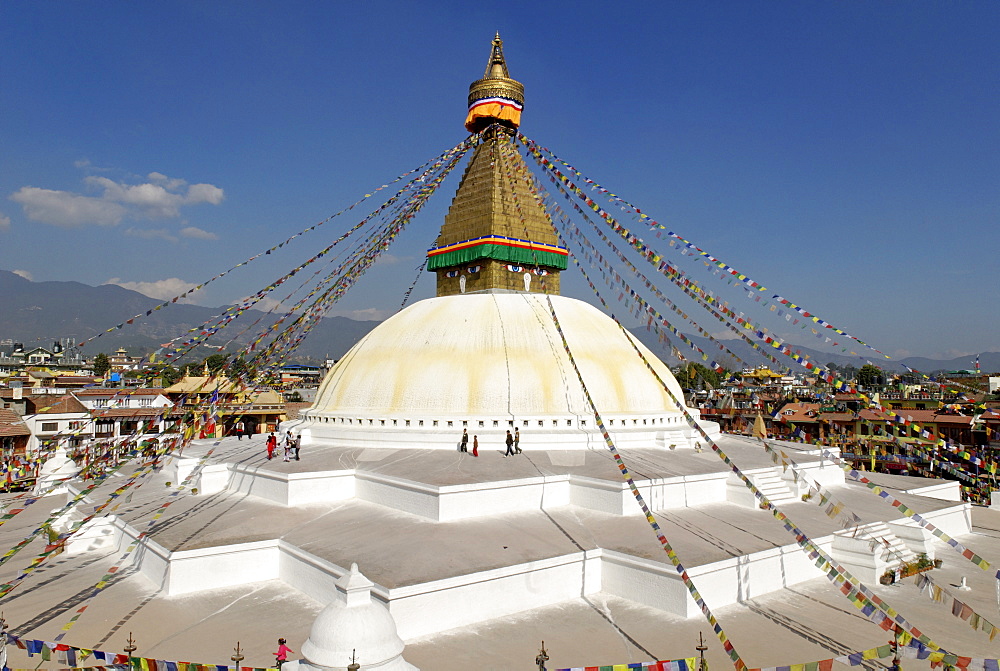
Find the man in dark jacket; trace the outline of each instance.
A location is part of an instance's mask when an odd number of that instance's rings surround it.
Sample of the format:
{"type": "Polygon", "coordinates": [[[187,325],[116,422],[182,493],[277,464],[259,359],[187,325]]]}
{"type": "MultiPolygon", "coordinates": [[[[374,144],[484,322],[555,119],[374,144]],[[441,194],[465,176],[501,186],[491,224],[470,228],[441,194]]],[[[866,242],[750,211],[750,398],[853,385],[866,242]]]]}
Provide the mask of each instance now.
{"type": "Polygon", "coordinates": [[[508,456],[512,456],[516,453],[513,451],[514,439],[509,429],[508,431],[507,429],[505,442],[506,444],[506,451],[504,457],[508,456]]]}

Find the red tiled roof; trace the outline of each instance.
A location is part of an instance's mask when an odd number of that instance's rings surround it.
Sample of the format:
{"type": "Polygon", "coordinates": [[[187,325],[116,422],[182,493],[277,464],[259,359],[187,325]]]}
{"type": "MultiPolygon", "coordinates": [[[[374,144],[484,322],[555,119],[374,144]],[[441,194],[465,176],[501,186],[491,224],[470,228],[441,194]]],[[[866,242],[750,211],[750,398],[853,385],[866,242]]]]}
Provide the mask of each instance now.
{"type": "Polygon", "coordinates": [[[819,415],[820,419],[827,421],[838,422],[850,422],[856,419],[854,413],[846,412],[826,412],[819,415]]]}
{"type": "Polygon", "coordinates": [[[39,395],[29,397],[29,401],[35,406],[34,414],[84,413],[89,413],[89,410],[72,395],[57,396],[51,395],[39,395]]]}
{"type": "Polygon", "coordinates": [[[815,423],[819,421],[819,409],[820,405],[817,403],[794,402],[788,403],[781,407],[778,416],[775,417],[775,421],[788,421],[796,423],[815,423]],[[808,415],[811,411],[812,416],[808,415]]]}
{"type": "Polygon", "coordinates": [[[161,413],[167,416],[174,414],[179,415],[183,412],[179,409],[175,412],[172,411],[175,409],[169,408],[122,408],[100,409],[94,413],[94,418],[99,420],[105,418],[133,417],[154,418],[159,417],[161,413]]]}
{"type": "Polygon", "coordinates": [[[73,391],[76,396],[110,396],[119,394],[123,397],[130,396],[145,396],[162,395],[165,389],[159,388],[90,388],[73,391]]]}
{"type": "Polygon", "coordinates": [[[57,386],[76,385],[88,385],[97,383],[101,378],[90,376],[60,375],[56,379],[57,386]]]}
{"type": "Polygon", "coordinates": [[[8,409],[0,409],[0,436],[14,436],[31,435],[29,430],[19,415],[13,411],[8,409]]]}
{"type": "MultiPolygon", "coordinates": [[[[940,425],[967,425],[971,423],[972,417],[968,416],[939,413],[935,410],[898,409],[891,412],[918,424],[934,423],[940,425]]],[[[864,409],[860,411],[862,421],[877,422],[887,421],[896,423],[892,415],[885,415],[869,409],[864,409]]]]}

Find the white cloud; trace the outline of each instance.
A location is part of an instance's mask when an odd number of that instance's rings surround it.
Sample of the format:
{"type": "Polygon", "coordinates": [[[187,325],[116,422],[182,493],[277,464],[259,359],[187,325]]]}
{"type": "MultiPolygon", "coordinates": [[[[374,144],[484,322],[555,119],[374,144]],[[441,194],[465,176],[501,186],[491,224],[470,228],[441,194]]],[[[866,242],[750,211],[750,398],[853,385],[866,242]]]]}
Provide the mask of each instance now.
{"type": "Polygon", "coordinates": [[[402,262],[412,261],[414,257],[410,256],[399,256],[386,252],[384,252],[378,256],[375,265],[382,265],[387,266],[396,265],[402,262]]]}
{"type": "Polygon", "coordinates": [[[88,158],[85,158],[74,161],[74,167],[91,172],[114,172],[114,169],[110,168],[95,166],[88,158]]]}
{"type": "Polygon", "coordinates": [[[218,235],[193,226],[187,226],[189,227],[182,228],[179,233],[183,237],[205,240],[214,240],[218,239],[218,235]]]}
{"type": "MultiPolygon", "coordinates": [[[[177,278],[171,278],[150,282],[126,282],[116,277],[112,277],[103,284],[112,284],[141,293],[149,297],[164,300],[170,299],[194,288],[196,284],[187,282],[177,278]]],[[[183,303],[193,303],[193,299],[185,298],[177,301],[183,303]]]]}
{"type": "Polygon", "coordinates": [[[734,340],[739,339],[738,335],[732,332],[727,330],[728,331],[719,331],[711,333],[712,337],[719,341],[726,340],[734,340]]]}
{"type": "Polygon", "coordinates": [[[33,281],[33,277],[32,273],[26,270],[13,270],[12,272],[17,275],[29,281],[33,281]]]}
{"type": "Polygon", "coordinates": [[[181,179],[172,179],[161,173],[157,172],[150,172],[147,176],[150,182],[154,182],[161,185],[170,190],[174,191],[184,186],[187,183],[181,179]]]}
{"type": "Polygon", "coordinates": [[[0,232],[8,231],[11,227],[11,222],[10,218],[0,213],[0,232]]]}
{"type": "Polygon", "coordinates": [[[365,308],[361,309],[346,311],[336,311],[331,313],[331,316],[340,316],[347,317],[354,320],[361,321],[370,321],[368,320],[380,321],[384,320],[393,315],[398,310],[394,309],[365,308]]]}
{"type": "Polygon", "coordinates": [[[138,229],[131,227],[124,231],[125,235],[146,239],[162,239],[171,242],[177,242],[178,238],[170,233],[167,229],[138,229]]]}
{"type": "Polygon", "coordinates": [[[210,184],[200,183],[189,186],[185,199],[185,204],[189,204],[208,203],[214,205],[219,205],[224,199],[224,192],[222,189],[210,184]]]}
{"type": "Polygon", "coordinates": [[[62,227],[71,228],[91,224],[102,226],[115,226],[121,222],[127,211],[121,204],[62,191],[33,187],[23,187],[9,198],[21,204],[26,216],[31,220],[62,227]]]}
{"type": "MultiPolygon", "coordinates": [[[[90,189],[101,191],[100,195],[92,196],[65,191],[44,189],[26,186],[10,196],[11,200],[20,203],[29,219],[56,226],[73,227],[88,225],[114,226],[126,219],[149,219],[178,218],[182,207],[206,203],[218,206],[224,199],[224,190],[213,185],[202,183],[190,185],[183,179],[172,178],[157,172],[151,172],[144,183],[130,184],[95,175],[86,176],[83,181],[90,189]]],[[[76,161],[77,167],[90,170],[89,160],[76,161]]]]}
{"type": "MultiPolygon", "coordinates": [[[[253,309],[263,312],[287,312],[287,309],[280,300],[267,297],[263,297],[254,304],[253,309]]],[[[241,303],[247,299],[245,298],[238,302],[241,303]]]]}

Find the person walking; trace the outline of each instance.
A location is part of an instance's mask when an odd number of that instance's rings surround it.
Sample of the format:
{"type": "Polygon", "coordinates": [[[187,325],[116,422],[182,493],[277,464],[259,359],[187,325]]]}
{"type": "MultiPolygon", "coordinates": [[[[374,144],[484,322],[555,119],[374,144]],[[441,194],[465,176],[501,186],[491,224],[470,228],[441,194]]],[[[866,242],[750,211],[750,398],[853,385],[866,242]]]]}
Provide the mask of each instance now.
{"type": "Polygon", "coordinates": [[[290,649],[286,644],[286,639],[282,638],[278,638],[278,650],[274,653],[276,660],[276,666],[279,670],[285,661],[286,662],[289,653],[294,653],[294,650],[290,649]]]}
{"type": "Polygon", "coordinates": [[[506,451],[504,457],[508,456],[512,456],[515,454],[513,450],[514,439],[509,429],[506,432],[505,444],[506,442],[506,451]]]}
{"type": "Polygon", "coordinates": [[[244,433],[244,426],[243,422],[238,422],[235,427],[238,440],[241,440],[244,433]]]}
{"type": "Polygon", "coordinates": [[[290,431],[288,431],[284,438],[284,457],[283,462],[290,462],[294,443],[294,440],[290,431]]]}
{"type": "Polygon", "coordinates": [[[461,452],[468,452],[468,438],[467,429],[463,429],[462,437],[460,441],[459,450],[461,452]]]}
{"type": "Polygon", "coordinates": [[[273,459],[275,450],[277,445],[277,440],[273,432],[271,432],[266,440],[267,458],[269,460],[273,459]]]}
{"type": "Polygon", "coordinates": [[[301,444],[301,434],[295,435],[294,444],[294,459],[297,461],[301,460],[299,455],[301,444]]]}
{"type": "Polygon", "coordinates": [[[514,437],[514,449],[517,454],[521,454],[523,452],[519,446],[520,435],[519,434],[519,429],[515,426],[514,437]]]}
{"type": "Polygon", "coordinates": [[[472,454],[474,457],[478,457],[478,439],[476,435],[474,435],[473,438],[473,445],[472,454]]]}

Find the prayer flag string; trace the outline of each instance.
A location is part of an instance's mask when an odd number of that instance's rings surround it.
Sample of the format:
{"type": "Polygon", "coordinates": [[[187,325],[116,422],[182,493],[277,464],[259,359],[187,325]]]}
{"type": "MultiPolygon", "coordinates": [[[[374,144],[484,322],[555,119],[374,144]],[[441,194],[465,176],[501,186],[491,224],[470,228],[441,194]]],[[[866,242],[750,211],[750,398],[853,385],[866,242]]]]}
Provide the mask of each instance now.
{"type": "Polygon", "coordinates": [[[795,539],[797,543],[815,564],[866,617],[885,629],[895,626],[901,627],[930,648],[939,649],[937,645],[912,625],[882,599],[850,574],[845,568],[837,564],[768,499],[723,451],[691,415],[685,406],[669,388],[636,345],[632,337],[613,314],[611,316],[646,367],[673,401],[688,423],[700,435],[762,504],[795,539]]]}
{"type": "MultiPolygon", "coordinates": [[[[945,449],[991,473],[997,473],[997,464],[986,460],[958,447],[951,446],[950,442],[916,423],[876,403],[843,380],[837,378],[835,374],[808,360],[779,339],[767,334],[764,330],[741,315],[737,315],[723,303],[698,286],[695,282],[685,279],[639,238],[622,226],[607,212],[595,204],[568,178],[549,163],[543,163],[544,158],[530,141],[520,135],[536,161],[555,175],[562,187],[572,192],[585,201],[617,233],[627,241],[661,272],[671,277],[680,288],[723,321],[722,317],[714,310],[713,306],[734,320],[771,348],[790,358],[838,389],[859,395],[876,411],[890,417],[898,423],[913,427],[921,436],[935,441],[937,447],[945,449]]],[[[756,348],[761,349],[738,329],[732,329],[756,348]]]]}
{"type": "MultiPolygon", "coordinates": [[[[50,661],[53,656],[69,666],[57,670],[68,671],[81,668],[82,663],[91,658],[97,662],[104,662],[104,665],[82,667],[102,671],[237,671],[279,671],[273,667],[236,667],[229,665],[206,664],[182,661],[171,661],[131,656],[123,654],[72,646],[60,642],[23,638],[4,631],[5,643],[13,645],[26,652],[29,657],[40,655],[43,661],[50,661]]],[[[7,671],[29,671],[17,669],[7,671]]],[[[51,667],[48,671],[57,671],[51,667]]],[[[37,667],[30,671],[38,671],[37,667]]]]}
{"type": "MultiPolygon", "coordinates": [[[[706,259],[721,270],[737,279],[745,285],[759,292],[765,292],[767,289],[755,281],[696,246],[689,241],[660,224],[633,205],[586,177],[571,165],[558,157],[548,148],[542,147],[519,132],[518,137],[529,149],[543,168],[554,172],[558,175],[562,174],[552,163],[560,163],[592,188],[607,196],[611,200],[624,206],[636,213],[641,221],[652,229],[667,231],[667,235],[683,243],[686,248],[706,259]],[[545,157],[542,152],[549,155],[551,159],[545,157]]],[[[780,296],[776,295],[771,297],[799,314],[822,327],[853,340],[888,359],[888,356],[854,336],[815,316],[780,296]]],[[[603,212],[601,208],[579,191],[579,195],[596,211],[603,212]]]]}
{"type": "MultiPolygon", "coordinates": [[[[775,464],[781,466],[784,472],[791,471],[796,483],[800,483],[808,488],[808,500],[814,500],[827,516],[835,520],[842,520],[842,527],[846,529],[854,527],[855,533],[871,539],[869,551],[881,550],[893,555],[894,550],[886,540],[875,536],[863,524],[863,520],[820,484],[808,477],[805,471],[785,452],[772,446],[764,439],[758,439],[775,464]]],[[[970,624],[974,630],[980,630],[994,638],[997,627],[945,589],[935,584],[932,578],[923,572],[917,575],[917,583],[923,593],[930,593],[934,601],[946,603],[953,615],[962,619],[970,624]]],[[[990,566],[980,557],[971,553],[966,558],[982,568],[980,562],[985,563],[985,569],[990,566]]],[[[896,553],[898,561],[905,561],[900,554],[896,553]]],[[[834,455],[829,450],[822,450],[823,454],[834,455]]],[[[838,463],[840,458],[833,457],[838,463]]],[[[917,514],[907,508],[913,515],[917,514]]]]}
{"type": "Polygon", "coordinates": [[[618,468],[671,562],[694,600],[703,613],[731,659],[737,671],[745,671],[746,665],[697,589],[692,579],[676,554],[641,495],[607,429],[578,367],[560,323],[550,296],[546,296],[550,314],[556,329],[560,336],[563,347],[573,368],[607,446],[611,452],[618,468]]]}
{"type": "Polygon", "coordinates": [[[106,334],[122,328],[127,324],[132,324],[134,321],[170,305],[200,290],[210,283],[232,272],[238,268],[246,265],[281,248],[296,238],[316,229],[343,214],[352,210],[358,205],[393,184],[416,172],[422,171],[428,166],[438,161],[472,141],[475,135],[464,140],[455,147],[413,169],[403,173],[392,180],[380,186],[349,206],[331,215],[325,219],[291,236],[282,242],[245,260],[201,283],[195,287],[156,306],[94,336],[78,343],[79,348],[106,334]]]}

